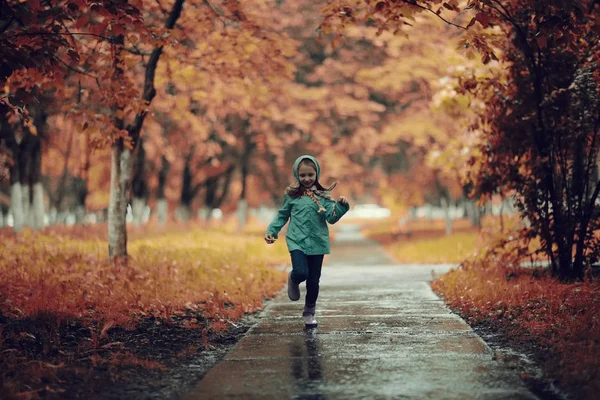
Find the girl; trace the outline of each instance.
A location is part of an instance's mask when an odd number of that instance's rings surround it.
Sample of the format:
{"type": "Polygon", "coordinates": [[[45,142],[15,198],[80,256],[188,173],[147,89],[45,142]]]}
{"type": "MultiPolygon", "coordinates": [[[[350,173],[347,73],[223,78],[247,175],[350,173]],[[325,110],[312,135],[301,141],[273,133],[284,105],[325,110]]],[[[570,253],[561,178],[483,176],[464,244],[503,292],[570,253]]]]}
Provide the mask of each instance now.
{"type": "Polygon", "coordinates": [[[334,224],[349,210],[349,202],[344,196],[340,196],[337,201],[333,200],[329,192],[335,187],[337,182],[326,189],[319,183],[320,167],[316,159],[308,155],[303,155],[296,159],[293,166],[293,172],[296,182],[286,188],[282,207],[268,228],[264,239],[269,245],[276,240],[279,232],[286,223],[290,219],[286,237],[286,242],[291,255],[292,269],[288,277],[288,296],[293,301],[297,301],[300,297],[299,283],[306,281],[306,293],[305,304],[302,316],[306,327],[316,327],[317,323],[314,317],[319,288],[319,283],[324,255],[330,253],[329,233],[327,223],[334,224]]]}

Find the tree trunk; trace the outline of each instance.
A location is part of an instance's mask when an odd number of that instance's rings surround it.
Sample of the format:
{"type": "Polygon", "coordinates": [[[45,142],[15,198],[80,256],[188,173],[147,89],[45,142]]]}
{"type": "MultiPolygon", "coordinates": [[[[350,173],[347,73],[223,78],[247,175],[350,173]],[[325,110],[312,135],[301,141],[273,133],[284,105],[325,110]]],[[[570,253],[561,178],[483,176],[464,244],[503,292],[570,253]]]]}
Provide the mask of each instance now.
{"type": "Polygon", "coordinates": [[[213,208],[211,207],[204,206],[199,210],[198,215],[201,220],[205,222],[210,222],[212,216],[212,212],[213,208]]]}
{"type": "Polygon", "coordinates": [[[240,197],[237,208],[238,214],[238,229],[241,230],[245,227],[247,220],[247,203],[246,199],[247,181],[247,177],[248,169],[246,163],[243,163],[242,166],[241,171],[242,189],[240,197]]]}
{"type": "MultiPolygon", "coordinates": [[[[127,197],[131,180],[131,151],[124,146],[123,139],[119,139],[112,145],[111,168],[111,188],[108,218],[109,246],[110,259],[127,262],[127,236],[126,225],[127,197]]],[[[147,62],[145,71],[143,91],[141,99],[149,106],[156,94],[154,83],[156,68],[164,48],[160,46],[153,50],[147,62]]],[[[142,127],[148,111],[146,106],[138,112],[130,125],[126,129],[133,145],[137,145],[142,127]]],[[[183,8],[184,0],[175,0],[165,23],[165,29],[173,29],[177,20],[180,16],[183,8]]],[[[120,52],[124,42],[124,35],[118,35],[112,38],[117,49],[114,62],[115,76],[117,83],[123,73],[120,64],[120,52]]],[[[113,110],[113,126],[121,131],[124,127],[124,120],[118,117],[116,105],[113,110]]]]}
{"type": "MultiPolygon", "coordinates": [[[[239,202],[238,203],[238,229],[242,230],[245,226],[247,222],[247,179],[249,171],[250,158],[255,145],[252,143],[250,134],[244,131],[244,147],[241,159],[241,167],[240,165],[242,189],[239,202]]],[[[247,129],[247,123],[245,123],[242,129],[247,129]]]]}
{"type": "Polygon", "coordinates": [[[188,204],[180,204],[177,211],[177,215],[180,220],[185,223],[189,222],[192,217],[192,210],[190,205],[188,204]]]}
{"type": "Polygon", "coordinates": [[[441,205],[444,210],[444,215],[446,231],[446,234],[449,235],[452,233],[452,220],[450,216],[449,208],[450,208],[449,202],[446,196],[444,195],[443,195],[440,200],[441,201],[441,205]]]}
{"type": "Polygon", "coordinates": [[[182,186],[180,200],[178,210],[178,216],[181,220],[185,222],[189,221],[191,214],[191,205],[193,200],[195,196],[195,191],[193,185],[193,175],[191,171],[191,162],[193,158],[194,149],[192,149],[186,157],[184,168],[182,174],[182,186]]]}
{"type": "Polygon", "coordinates": [[[216,208],[221,207],[224,201],[227,197],[228,193],[232,180],[235,169],[234,165],[231,165],[229,169],[226,171],[225,176],[224,182],[223,182],[219,196],[214,200],[214,207],[216,208]]]}
{"type": "Polygon", "coordinates": [[[145,219],[146,199],[139,197],[134,197],[132,200],[132,205],[131,209],[132,215],[132,222],[134,226],[140,226],[146,222],[145,219]]]}
{"type": "Polygon", "coordinates": [[[450,209],[449,211],[450,203],[450,195],[448,190],[442,183],[439,178],[439,171],[436,170],[434,174],[434,181],[440,200],[440,204],[444,211],[444,217],[445,221],[446,233],[448,235],[452,233],[452,221],[450,217],[450,209]]]}
{"type": "Polygon", "coordinates": [[[17,181],[11,185],[11,213],[13,220],[13,231],[17,233],[21,231],[24,225],[23,201],[22,197],[21,186],[20,182],[17,181]]]}
{"type": "Polygon", "coordinates": [[[558,276],[560,280],[566,282],[571,281],[575,278],[574,274],[573,267],[572,247],[566,245],[563,240],[560,244],[559,242],[557,247],[558,257],[558,276]]]}
{"type": "Polygon", "coordinates": [[[16,157],[18,160],[19,178],[21,189],[22,208],[23,216],[23,225],[29,227],[33,227],[33,217],[31,203],[32,194],[31,191],[31,186],[32,170],[34,166],[34,150],[36,147],[36,143],[39,143],[39,137],[33,135],[25,130],[20,141],[17,141],[16,157]]]}
{"type": "Polygon", "coordinates": [[[164,226],[166,223],[168,219],[168,204],[167,199],[163,198],[157,200],[157,205],[156,203],[158,221],[159,225],[164,226]]]}
{"type": "Polygon", "coordinates": [[[575,255],[573,268],[574,270],[574,276],[578,279],[582,280],[586,272],[586,268],[590,266],[585,264],[584,260],[584,256],[586,248],[586,235],[590,234],[594,235],[594,226],[590,227],[591,221],[597,217],[598,209],[596,201],[600,193],[600,181],[598,181],[597,170],[595,163],[598,161],[592,156],[590,161],[595,164],[590,169],[586,178],[588,181],[588,187],[593,187],[593,191],[584,188],[583,198],[586,200],[583,203],[583,214],[581,218],[577,233],[577,240],[575,244],[575,255]],[[589,196],[585,191],[592,193],[589,196]]]}
{"type": "Polygon", "coordinates": [[[132,193],[133,197],[132,206],[132,221],[135,226],[139,226],[146,221],[144,221],[144,211],[146,206],[148,195],[148,186],[145,171],[146,155],[143,140],[142,138],[139,139],[137,151],[134,158],[132,185],[132,193]]]}
{"type": "Polygon", "coordinates": [[[513,216],[515,213],[514,199],[511,195],[511,197],[503,199],[504,208],[505,212],[505,215],[509,216],[513,216]]]}
{"type": "Polygon", "coordinates": [[[32,155],[32,162],[30,170],[30,182],[31,198],[29,214],[31,215],[30,220],[31,226],[35,229],[43,229],[45,226],[44,190],[41,180],[41,165],[42,161],[41,140],[39,136],[31,137],[32,141],[32,155]]]}
{"type": "Polygon", "coordinates": [[[222,205],[228,193],[232,179],[233,173],[235,169],[235,165],[230,165],[226,170],[214,176],[207,179],[204,184],[205,188],[204,206],[200,211],[200,217],[207,222],[209,222],[213,215],[213,211],[222,205]]]}
{"type": "Polygon", "coordinates": [[[127,232],[126,228],[127,196],[129,191],[131,168],[131,151],[124,146],[123,139],[119,139],[112,145],[111,160],[111,171],[110,194],[108,212],[108,239],[109,257],[113,260],[119,262],[127,262],[127,232]]]}
{"type": "Polygon", "coordinates": [[[215,202],[217,195],[218,184],[219,176],[215,176],[207,179],[205,183],[205,200],[203,209],[201,211],[201,216],[206,222],[210,221],[212,214],[212,210],[216,207],[215,202]]]}
{"type": "Polygon", "coordinates": [[[82,178],[73,178],[73,184],[74,192],[77,202],[75,206],[75,221],[77,224],[81,224],[85,223],[85,218],[87,211],[86,204],[88,193],[88,182],[85,174],[82,178]]]}
{"type": "Polygon", "coordinates": [[[247,222],[247,202],[245,198],[239,200],[237,205],[237,209],[239,221],[238,228],[240,231],[243,230],[247,222]]]}
{"type": "Polygon", "coordinates": [[[89,138],[86,135],[86,146],[84,162],[80,171],[80,177],[75,179],[75,190],[77,201],[76,210],[75,208],[76,223],[81,224],[86,222],[85,218],[87,214],[87,197],[89,193],[88,187],[89,177],[89,172],[91,165],[91,155],[92,149],[89,138]]]}
{"type": "Polygon", "coordinates": [[[86,213],[86,208],[80,204],[78,204],[73,211],[75,218],[75,224],[81,225],[86,223],[86,217],[87,211],[86,213]]]}
{"type": "MultiPolygon", "coordinates": [[[[73,131],[71,131],[68,142],[66,151],[65,151],[63,163],[63,167],[62,171],[53,200],[51,208],[54,208],[57,215],[62,209],[62,203],[64,198],[69,170],[68,165],[73,146],[74,135],[75,135],[73,131]]],[[[55,224],[56,220],[55,218],[51,218],[51,224],[55,224]]]]}
{"type": "Polygon", "coordinates": [[[42,182],[38,182],[33,185],[33,207],[34,223],[33,227],[38,230],[43,229],[46,225],[45,217],[44,194],[44,188],[42,182]]]}
{"type": "Polygon", "coordinates": [[[7,138],[7,143],[10,150],[13,162],[9,169],[11,190],[11,199],[10,214],[12,215],[13,223],[13,231],[19,233],[25,225],[25,216],[23,208],[23,199],[21,187],[21,168],[20,163],[21,159],[20,154],[20,141],[14,133],[15,132],[10,132],[7,138]]]}
{"type": "Polygon", "coordinates": [[[31,209],[31,195],[30,188],[29,184],[22,181],[20,187],[21,185],[21,198],[22,202],[23,222],[24,226],[31,228],[33,227],[33,221],[31,209]]]}
{"type": "Polygon", "coordinates": [[[48,224],[51,226],[57,225],[56,224],[58,220],[58,211],[56,207],[51,207],[48,214],[48,224]]]}
{"type": "Polygon", "coordinates": [[[170,164],[167,158],[163,155],[161,159],[161,167],[159,173],[158,179],[158,183],[156,195],[157,202],[156,206],[157,210],[158,222],[161,226],[166,224],[168,217],[168,204],[166,198],[165,191],[167,180],[169,174],[170,168],[170,164]]]}
{"type": "Polygon", "coordinates": [[[481,214],[480,207],[477,205],[475,200],[467,199],[465,201],[467,215],[473,227],[481,228],[481,214]]]}
{"type": "Polygon", "coordinates": [[[263,146],[265,146],[266,158],[270,167],[270,171],[272,172],[272,179],[265,180],[265,185],[267,189],[270,193],[272,199],[275,204],[280,204],[283,200],[283,192],[280,188],[285,186],[282,178],[280,172],[281,166],[277,164],[277,156],[272,152],[267,140],[263,146]]]}

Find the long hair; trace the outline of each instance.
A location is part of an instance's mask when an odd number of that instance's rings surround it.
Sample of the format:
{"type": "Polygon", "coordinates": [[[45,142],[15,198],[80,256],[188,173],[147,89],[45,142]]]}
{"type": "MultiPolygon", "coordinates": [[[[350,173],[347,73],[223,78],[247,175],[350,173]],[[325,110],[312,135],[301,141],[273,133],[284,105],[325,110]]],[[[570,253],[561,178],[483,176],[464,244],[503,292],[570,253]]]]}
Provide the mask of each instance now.
{"type": "MultiPolygon", "coordinates": [[[[303,188],[299,181],[295,182],[287,186],[284,193],[293,198],[298,198],[304,195],[307,189],[303,188]]],[[[336,187],[337,181],[332,183],[328,187],[324,187],[317,179],[314,184],[317,189],[314,193],[329,200],[333,199],[329,193],[328,193],[336,187]]],[[[307,165],[312,167],[316,171],[316,166],[311,160],[307,159],[303,159],[298,166],[303,165],[307,165]]]]}

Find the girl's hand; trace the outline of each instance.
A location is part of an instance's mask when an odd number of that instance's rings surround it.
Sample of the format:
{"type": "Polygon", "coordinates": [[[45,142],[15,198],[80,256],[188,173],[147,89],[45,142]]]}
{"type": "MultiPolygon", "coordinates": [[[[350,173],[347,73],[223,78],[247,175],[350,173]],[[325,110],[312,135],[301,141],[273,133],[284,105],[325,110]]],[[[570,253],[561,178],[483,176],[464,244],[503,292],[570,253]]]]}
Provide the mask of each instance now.
{"type": "Polygon", "coordinates": [[[349,204],[348,199],[344,196],[339,196],[339,199],[338,197],[337,202],[344,205],[348,205],[349,204]]]}
{"type": "Polygon", "coordinates": [[[267,244],[271,244],[275,242],[276,239],[270,234],[266,234],[264,238],[267,244]]]}

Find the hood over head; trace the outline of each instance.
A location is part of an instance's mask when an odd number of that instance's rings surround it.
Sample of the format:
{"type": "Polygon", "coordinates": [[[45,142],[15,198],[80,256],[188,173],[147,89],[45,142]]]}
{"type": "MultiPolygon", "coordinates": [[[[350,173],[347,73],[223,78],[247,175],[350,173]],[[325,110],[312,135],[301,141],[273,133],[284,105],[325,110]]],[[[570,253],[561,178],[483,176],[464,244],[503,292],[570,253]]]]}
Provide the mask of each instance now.
{"type": "Polygon", "coordinates": [[[303,159],[308,159],[314,163],[316,167],[316,181],[318,181],[320,176],[320,166],[317,160],[313,156],[307,155],[303,155],[299,157],[298,157],[294,163],[293,166],[293,174],[297,182],[298,181],[299,183],[298,169],[299,165],[303,159]]]}

